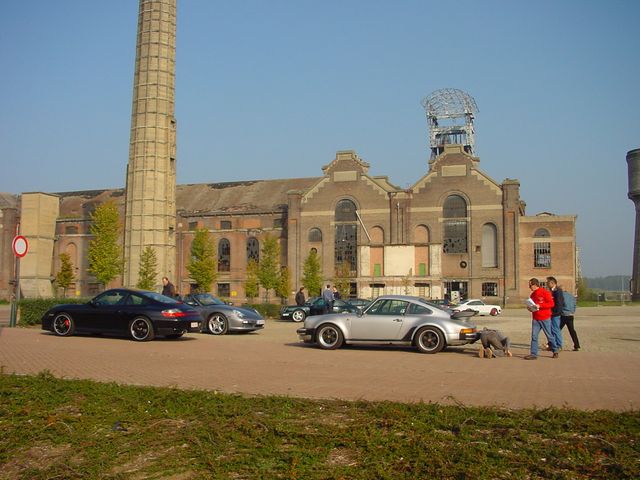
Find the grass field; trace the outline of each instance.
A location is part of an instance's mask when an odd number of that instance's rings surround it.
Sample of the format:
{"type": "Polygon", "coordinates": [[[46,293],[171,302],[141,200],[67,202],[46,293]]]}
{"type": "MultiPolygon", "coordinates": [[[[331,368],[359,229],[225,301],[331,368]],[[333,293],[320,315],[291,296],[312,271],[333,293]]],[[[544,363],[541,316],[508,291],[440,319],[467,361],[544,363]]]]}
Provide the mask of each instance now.
{"type": "Polygon", "coordinates": [[[0,375],[0,479],[56,479],[119,478],[183,480],[205,478],[250,479],[418,479],[426,478],[465,479],[615,479],[640,477],[640,412],[613,413],[606,411],[586,412],[564,409],[527,410],[515,411],[500,409],[441,405],[302,400],[278,397],[248,397],[211,392],[129,386],[57,379],[45,372],[37,376],[0,375]]]}

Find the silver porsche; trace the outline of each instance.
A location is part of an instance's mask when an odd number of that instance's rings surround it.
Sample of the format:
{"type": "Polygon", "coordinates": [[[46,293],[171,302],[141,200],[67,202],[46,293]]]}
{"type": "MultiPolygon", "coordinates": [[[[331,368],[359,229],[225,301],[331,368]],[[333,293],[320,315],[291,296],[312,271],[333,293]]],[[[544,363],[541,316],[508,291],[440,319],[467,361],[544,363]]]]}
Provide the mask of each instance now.
{"type": "Polygon", "coordinates": [[[322,349],[336,349],[345,344],[388,344],[414,346],[422,353],[437,353],[447,346],[462,345],[475,342],[477,338],[477,328],[468,319],[478,313],[473,311],[452,312],[418,297],[398,295],[385,295],[379,297],[365,309],[356,313],[329,314],[309,317],[304,321],[304,327],[297,330],[300,339],[307,343],[314,343],[322,349]]]}

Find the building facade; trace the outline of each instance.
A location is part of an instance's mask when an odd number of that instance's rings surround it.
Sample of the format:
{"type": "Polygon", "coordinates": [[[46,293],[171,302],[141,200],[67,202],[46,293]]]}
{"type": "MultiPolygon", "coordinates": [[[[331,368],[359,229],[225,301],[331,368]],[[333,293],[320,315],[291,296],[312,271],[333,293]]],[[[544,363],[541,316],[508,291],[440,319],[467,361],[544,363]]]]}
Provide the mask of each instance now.
{"type": "MultiPolygon", "coordinates": [[[[353,151],[338,151],[334,159],[322,168],[322,177],[185,185],[176,187],[176,225],[175,276],[171,277],[180,293],[188,292],[194,286],[186,268],[196,228],[207,228],[218,251],[218,276],[211,292],[238,303],[246,301],[244,289],[248,259],[259,259],[264,238],[268,235],[278,238],[281,249],[280,265],[288,267],[291,277],[290,301],[302,280],[304,262],[313,248],[320,257],[324,281],[333,283],[337,271],[346,267],[349,273],[352,296],[371,298],[384,293],[413,294],[431,298],[479,298],[503,304],[519,304],[529,295],[528,278],[554,275],[565,289],[575,290],[577,268],[575,216],[546,213],[527,217],[517,180],[508,179],[499,184],[480,169],[480,159],[467,153],[461,145],[446,145],[442,153],[429,163],[428,171],[408,189],[398,188],[385,177],[368,175],[369,165],[353,151]]],[[[87,249],[91,236],[89,232],[90,215],[97,205],[111,199],[119,206],[122,219],[125,211],[125,190],[104,190],[53,194],[23,193],[13,210],[8,206],[3,217],[3,231],[14,229],[21,220],[21,232],[30,231],[44,245],[31,254],[33,264],[39,266],[24,280],[40,287],[22,292],[28,296],[46,296],[56,288],[52,280],[60,268],[59,254],[68,252],[76,269],[77,281],[67,294],[86,296],[96,293],[101,287],[88,273],[87,249]]],[[[8,262],[3,256],[2,279],[7,278],[8,262]]],[[[2,236],[2,252],[6,252],[9,235],[2,236]]],[[[126,283],[120,277],[111,286],[126,283]]]]}

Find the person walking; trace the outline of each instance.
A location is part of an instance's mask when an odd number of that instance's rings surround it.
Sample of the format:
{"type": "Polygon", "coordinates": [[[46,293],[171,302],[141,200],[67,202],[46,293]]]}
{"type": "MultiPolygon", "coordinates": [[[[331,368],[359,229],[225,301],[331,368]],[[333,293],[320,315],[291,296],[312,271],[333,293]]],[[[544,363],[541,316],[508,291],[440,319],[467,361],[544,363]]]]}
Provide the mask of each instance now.
{"type": "Polygon", "coordinates": [[[503,355],[507,357],[512,357],[512,353],[510,350],[510,341],[509,337],[505,336],[501,331],[493,329],[487,329],[486,327],[480,332],[479,336],[482,346],[478,353],[480,358],[493,358],[495,355],[492,349],[492,347],[503,352],[503,355]]]}
{"type": "Polygon", "coordinates": [[[543,331],[553,351],[553,358],[558,358],[559,354],[551,329],[551,313],[554,305],[553,298],[550,291],[540,286],[538,278],[531,278],[529,281],[529,287],[532,292],[526,306],[532,314],[532,329],[530,354],[523,358],[527,360],[536,360],[538,356],[538,338],[541,329],[543,331]]]}
{"type": "Polygon", "coordinates": [[[576,308],[576,297],[566,290],[562,290],[564,303],[560,319],[560,330],[566,325],[573,342],[573,351],[580,351],[580,344],[579,339],[574,327],[574,316],[576,308]]]}
{"type": "Polygon", "coordinates": [[[295,301],[297,306],[302,306],[304,305],[306,300],[305,297],[303,290],[304,290],[304,286],[301,286],[295,296],[295,301]]]}
{"type": "Polygon", "coordinates": [[[552,294],[554,304],[551,315],[551,328],[555,343],[558,349],[561,350],[563,346],[562,334],[560,325],[561,321],[561,313],[564,306],[564,299],[562,290],[558,285],[556,278],[552,276],[546,278],[548,287],[552,294]]]}
{"type": "Polygon", "coordinates": [[[171,298],[174,298],[176,294],[175,286],[169,281],[168,277],[164,276],[162,280],[163,285],[162,294],[171,298]]]}
{"type": "Polygon", "coordinates": [[[325,314],[334,312],[333,311],[334,296],[329,284],[327,284],[325,289],[323,290],[322,295],[325,304],[324,308],[324,312],[325,314]]]}

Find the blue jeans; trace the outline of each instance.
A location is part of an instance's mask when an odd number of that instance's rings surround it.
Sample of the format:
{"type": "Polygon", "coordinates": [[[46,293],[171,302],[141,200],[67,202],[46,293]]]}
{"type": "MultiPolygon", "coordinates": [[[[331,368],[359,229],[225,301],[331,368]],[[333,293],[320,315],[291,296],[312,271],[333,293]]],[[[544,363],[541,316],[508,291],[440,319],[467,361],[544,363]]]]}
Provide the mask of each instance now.
{"type": "Polygon", "coordinates": [[[556,316],[551,316],[551,327],[552,333],[556,346],[560,349],[562,348],[563,344],[561,329],[560,325],[561,321],[561,316],[560,315],[556,316]]]}
{"type": "Polygon", "coordinates": [[[546,320],[532,320],[531,352],[531,354],[537,356],[538,354],[538,338],[541,329],[543,331],[554,353],[558,351],[552,332],[551,320],[550,319],[546,320]]]}

